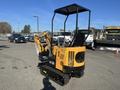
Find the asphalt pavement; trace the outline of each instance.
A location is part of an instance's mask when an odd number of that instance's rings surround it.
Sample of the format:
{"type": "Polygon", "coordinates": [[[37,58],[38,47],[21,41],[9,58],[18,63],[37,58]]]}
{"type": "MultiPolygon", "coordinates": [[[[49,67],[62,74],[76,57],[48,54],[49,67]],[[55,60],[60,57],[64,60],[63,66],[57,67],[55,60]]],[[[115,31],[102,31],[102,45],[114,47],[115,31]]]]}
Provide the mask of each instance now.
{"type": "Polygon", "coordinates": [[[10,43],[7,41],[0,41],[0,90],[40,90],[44,89],[45,90],[119,90],[120,88],[120,54],[117,54],[117,55],[113,52],[106,51],[102,51],[96,50],[97,51],[87,50],[86,53],[86,59],[85,57],[86,64],[85,73],[83,77],[79,78],[71,78],[69,83],[67,85],[63,86],[61,86],[52,81],[45,77],[41,75],[39,70],[37,67],[37,66],[39,62],[36,51],[34,43],[22,43],[20,44],[10,43]]]}

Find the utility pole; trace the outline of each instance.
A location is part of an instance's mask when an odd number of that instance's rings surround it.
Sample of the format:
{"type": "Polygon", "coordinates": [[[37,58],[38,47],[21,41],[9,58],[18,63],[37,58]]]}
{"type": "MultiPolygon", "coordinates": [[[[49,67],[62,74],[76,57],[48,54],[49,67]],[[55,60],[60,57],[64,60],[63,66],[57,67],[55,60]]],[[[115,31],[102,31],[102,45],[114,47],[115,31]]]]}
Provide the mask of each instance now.
{"type": "Polygon", "coordinates": [[[39,34],[39,16],[32,16],[36,18],[37,22],[37,31],[39,34]]]}

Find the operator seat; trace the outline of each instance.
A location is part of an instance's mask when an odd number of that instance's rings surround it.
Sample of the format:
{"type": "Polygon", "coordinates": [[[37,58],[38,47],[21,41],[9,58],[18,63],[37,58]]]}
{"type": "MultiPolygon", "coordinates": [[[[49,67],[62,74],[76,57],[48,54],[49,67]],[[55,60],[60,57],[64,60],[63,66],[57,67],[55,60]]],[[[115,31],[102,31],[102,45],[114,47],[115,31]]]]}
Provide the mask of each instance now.
{"type": "Polygon", "coordinates": [[[80,32],[76,32],[70,45],[72,47],[79,46],[83,46],[85,41],[85,34],[84,34],[80,32]]]}

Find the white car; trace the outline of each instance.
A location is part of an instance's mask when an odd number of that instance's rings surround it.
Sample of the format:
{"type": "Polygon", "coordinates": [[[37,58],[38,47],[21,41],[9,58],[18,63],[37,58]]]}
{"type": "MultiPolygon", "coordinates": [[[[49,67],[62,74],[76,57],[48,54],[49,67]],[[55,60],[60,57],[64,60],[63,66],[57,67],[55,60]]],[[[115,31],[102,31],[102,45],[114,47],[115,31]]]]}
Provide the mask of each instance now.
{"type": "Polygon", "coordinates": [[[86,33],[85,38],[86,36],[87,38],[86,39],[85,44],[88,46],[93,47],[94,45],[94,35],[92,34],[90,34],[89,33],[88,38],[87,35],[86,33]]]}

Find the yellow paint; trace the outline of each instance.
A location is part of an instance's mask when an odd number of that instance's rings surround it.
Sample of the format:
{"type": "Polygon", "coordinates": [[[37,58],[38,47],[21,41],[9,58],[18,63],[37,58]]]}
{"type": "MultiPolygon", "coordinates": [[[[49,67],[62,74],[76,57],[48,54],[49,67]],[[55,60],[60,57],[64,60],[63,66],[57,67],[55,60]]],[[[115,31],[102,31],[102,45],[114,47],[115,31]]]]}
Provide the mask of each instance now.
{"type": "Polygon", "coordinates": [[[85,52],[86,50],[87,49],[83,46],[84,47],[63,47],[65,48],[61,47],[57,48],[56,59],[56,68],[62,71],[63,70],[63,66],[75,67],[79,67],[85,65],[85,62],[84,61],[80,63],[77,63],[75,59],[76,54],[79,52],[85,52]],[[68,56],[70,51],[75,52],[71,54],[73,59],[71,60],[72,64],[70,66],[69,63],[70,63],[69,58],[68,56]]]}
{"type": "Polygon", "coordinates": [[[34,38],[34,40],[37,46],[39,52],[42,52],[46,50],[44,48],[40,41],[40,39],[38,35],[35,35],[34,38]]]}

